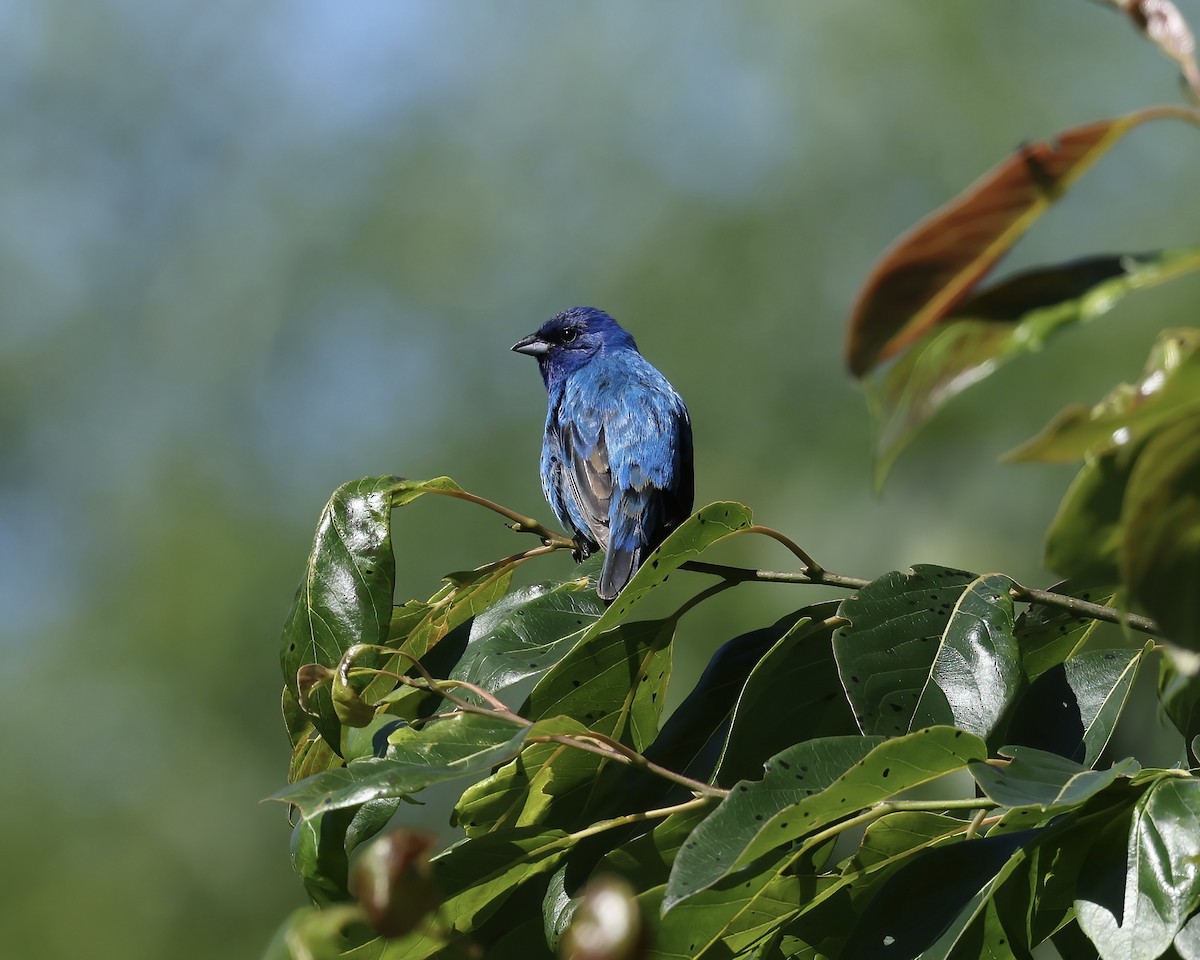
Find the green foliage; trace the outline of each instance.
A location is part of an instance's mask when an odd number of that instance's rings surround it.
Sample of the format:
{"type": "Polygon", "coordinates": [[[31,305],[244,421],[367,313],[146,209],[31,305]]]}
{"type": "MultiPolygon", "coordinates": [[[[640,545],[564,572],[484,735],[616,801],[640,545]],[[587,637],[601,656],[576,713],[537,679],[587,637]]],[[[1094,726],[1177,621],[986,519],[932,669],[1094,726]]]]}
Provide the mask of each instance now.
{"type": "MultiPolygon", "coordinates": [[[[924,563],[869,579],[829,573],[786,536],[756,523],[749,509],[733,501],[706,505],[673,532],[607,607],[594,596],[595,561],[570,578],[515,586],[519,568],[573,545],[560,535],[447,479],[368,478],[339,488],[324,512],[282,642],[284,720],[292,745],[289,785],[273,795],[293,812],[293,863],[315,906],[288,919],[268,956],[420,958],[584,956],[602,939],[602,956],[673,958],[1025,958],[1049,942],[1065,957],[1196,956],[1200,932],[1200,779],[1189,769],[1160,769],[1105,754],[1144,661],[1158,658],[1160,704],[1196,751],[1200,711],[1200,330],[1164,331],[1138,384],[1120,386],[1095,408],[1070,407],[1011,459],[1084,462],[1046,536],[1046,560],[1070,581],[1041,591],[1004,576],[924,563]],[[539,545],[447,577],[430,598],[397,598],[391,513],[430,493],[493,510],[539,545]],[[817,585],[854,591],[840,601],[812,604],[727,640],[676,709],[666,712],[677,638],[713,595],[757,581],[786,591],[817,585]],[[749,535],[770,538],[792,551],[795,569],[772,571],[729,566],[712,557],[721,542],[749,535]],[[404,825],[405,806],[454,781],[462,783],[441,845],[404,825]],[[1094,643],[1100,621],[1124,625],[1114,647],[1094,643]]],[[[847,359],[859,377],[896,358],[874,390],[880,422],[879,473],[944,400],[1042,343],[1057,328],[1098,318],[1116,298],[1200,267],[1196,250],[1088,260],[1031,270],[978,292],[980,279],[1065,189],[1131,128],[1165,116],[1200,123],[1192,108],[1160,108],[1064,131],[1054,143],[1028,145],[899,241],[869,277],[852,318],[847,359]]]]}

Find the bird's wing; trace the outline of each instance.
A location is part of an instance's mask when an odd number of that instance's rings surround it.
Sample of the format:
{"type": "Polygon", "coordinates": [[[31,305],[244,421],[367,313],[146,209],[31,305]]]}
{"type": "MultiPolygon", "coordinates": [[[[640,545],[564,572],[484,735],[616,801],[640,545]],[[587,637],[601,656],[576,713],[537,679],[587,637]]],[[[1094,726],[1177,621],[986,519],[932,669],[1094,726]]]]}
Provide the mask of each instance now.
{"type": "Polygon", "coordinates": [[[584,525],[597,543],[606,548],[608,541],[610,509],[613,491],[613,479],[610,465],[604,422],[572,420],[563,425],[563,474],[571,497],[584,525]]]}
{"type": "Polygon", "coordinates": [[[690,513],[693,496],[692,445],[690,421],[681,399],[652,367],[624,393],[608,423],[608,445],[612,476],[613,496],[610,502],[609,537],[598,593],[606,599],[612,598],[622,589],[650,551],[690,513]]]}

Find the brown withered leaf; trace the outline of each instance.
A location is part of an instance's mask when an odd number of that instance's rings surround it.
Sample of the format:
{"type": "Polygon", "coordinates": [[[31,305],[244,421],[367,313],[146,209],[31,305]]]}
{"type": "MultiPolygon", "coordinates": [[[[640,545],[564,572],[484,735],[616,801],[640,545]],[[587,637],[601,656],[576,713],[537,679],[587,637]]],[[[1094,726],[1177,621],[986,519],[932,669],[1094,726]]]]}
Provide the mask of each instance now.
{"type": "Polygon", "coordinates": [[[860,291],[851,314],[846,353],[848,368],[860,378],[881,362],[897,355],[944,320],[1019,238],[1067,188],[1128,131],[1150,120],[1168,117],[1196,121],[1194,110],[1168,106],[1149,109],[1065,130],[1053,141],[1027,144],[898,239],[878,260],[860,291]]]}

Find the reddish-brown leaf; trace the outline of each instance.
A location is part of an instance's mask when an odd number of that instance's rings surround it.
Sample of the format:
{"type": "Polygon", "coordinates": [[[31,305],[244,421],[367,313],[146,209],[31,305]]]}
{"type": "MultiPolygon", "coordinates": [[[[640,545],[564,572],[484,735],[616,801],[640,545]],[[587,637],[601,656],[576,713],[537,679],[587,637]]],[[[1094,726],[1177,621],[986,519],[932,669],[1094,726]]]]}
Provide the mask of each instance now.
{"type": "Polygon", "coordinates": [[[1159,107],[1066,130],[1055,141],[1027,144],[895,242],[878,261],[861,290],[852,311],[846,354],[850,371],[860,377],[882,361],[895,356],[948,316],[958,302],[970,292],[1015,242],[1068,187],[1130,129],[1152,119],[1171,117],[1200,122],[1194,110],[1174,107],[1159,107]]]}

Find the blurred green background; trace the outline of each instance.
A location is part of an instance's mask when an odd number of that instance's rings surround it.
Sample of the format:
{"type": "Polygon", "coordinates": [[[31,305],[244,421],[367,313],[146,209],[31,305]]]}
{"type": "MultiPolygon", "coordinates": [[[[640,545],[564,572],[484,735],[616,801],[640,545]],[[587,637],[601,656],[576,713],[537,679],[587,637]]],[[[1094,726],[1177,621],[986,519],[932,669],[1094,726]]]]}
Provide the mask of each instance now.
{"type": "MultiPolygon", "coordinates": [[[[1096,328],[1071,333],[962,398],[903,456],[882,499],[869,490],[870,428],[862,396],[839,358],[847,310],[872,261],[900,232],[1027,139],[1155,102],[1178,100],[1174,69],[1117,17],[1081,0],[598,3],[273,0],[182,4],[149,0],[0,2],[0,365],[3,828],[0,835],[0,938],[6,957],[254,957],[303,894],[289,867],[284,808],[258,802],[284,783],[288,747],[279,721],[277,640],[321,507],[336,484],[365,474],[451,475],[466,487],[547,519],[535,471],[545,399],[534,365],[507,347],[564,306],[593,303],[615,314],[688,400],[696,428],[698,502],[738,498],[836,571],[867,576],[922,560],[1006,572],[1041,586],[1040,539],[1072,470],[998,466],[994,460],[1071,399],[1095,400],[1116,380],[1134,376],[1160,326],[1196,322],[1196,279],[1128,298],[1096,328]]],[[[1008,266],[1197,242],[1196,130],[1164,123],[1135,131],[1020,246],[1008,266]]],[[[426,595],[440,574],[516,549],[491,514],[426,498],[396,522],[404,595],[426,595]]],[[[756,626],[818,595],[769,585],[736,591],[690,627],[683,681],[737,625],[756,626]]],[[[766,566],[788,563],[778,549],[758,542],[726,554],[766,566]]]]}

